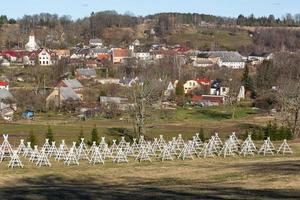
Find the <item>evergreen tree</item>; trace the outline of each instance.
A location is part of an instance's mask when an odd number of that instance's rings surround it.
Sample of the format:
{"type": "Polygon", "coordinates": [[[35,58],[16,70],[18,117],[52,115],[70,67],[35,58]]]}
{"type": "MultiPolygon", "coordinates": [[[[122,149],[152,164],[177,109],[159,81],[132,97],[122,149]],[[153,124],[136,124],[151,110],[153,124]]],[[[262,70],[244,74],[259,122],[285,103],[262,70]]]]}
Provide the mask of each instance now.
{"type": "Polygon", "coordinates": [[[33,148],[35,144],[36,146],[37,142],[35,134],[34,136],[33,130],[30,130],[27,140],[27,142],[30,142],[31,143],[31,147],[33,148]]]}
{"type": "Polygon", "coordinates": [[[249,66],[247,65],[246,64],[245,68],[242,78],[242,83],[244,86],[246,91],[250,91],[251,93],[251,98],[255,98],[256,94],[256,89],[254,81],[252,77],[250,76],[249,71],[249,66]]]}
{"type": "Polygon", "coordinates": [[[205,133],[203,128],[201,127],[199,131],[199,138],[200,138],[202,142],[204,142],[206,138],[205,137],[205,133]]]}
{"type": "Polygon", "coordinates": [[[49,140],[50,145],[53,140],[54,142],[54,135],[52,131],[51,127],[49,124],[46,134],[46,138],[49,139],[49,140]]]}
{"type": "Polygon", "coordinates": [[[79,145],[81,142],[81,138],[84,138],[83,128],[81,126],[80,131],[76,144],[79,145]]]}
{"type": "Polygon", "coordinates": [[[184,87],[181,81],[180,80],[177,84],[175,92],[177,96],[183,96],[184,94],[184,87]]]}
{"type": "Polygon", "coordinates": [[[98,131],[96,127],[96,126],[92,129],[91,136],[91,140],[89,144],[91,145],[93,142],[94,140],[98,146],[99,140],[98,131]]]}

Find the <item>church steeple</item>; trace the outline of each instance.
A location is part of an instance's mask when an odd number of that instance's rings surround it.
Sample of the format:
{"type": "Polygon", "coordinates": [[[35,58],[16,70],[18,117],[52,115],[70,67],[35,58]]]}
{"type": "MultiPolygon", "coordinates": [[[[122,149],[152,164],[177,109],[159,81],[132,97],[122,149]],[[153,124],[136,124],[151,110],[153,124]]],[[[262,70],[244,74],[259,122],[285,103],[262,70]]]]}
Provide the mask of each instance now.
{"type": "Polygon", "coordinates": [[[38,49],[39,47],[35,41],[35,37],[33,29],[30,33],[29,37],[29,41],[28,42],[25,46],[25,49],[28,51],[34,51],[38,49]]]}

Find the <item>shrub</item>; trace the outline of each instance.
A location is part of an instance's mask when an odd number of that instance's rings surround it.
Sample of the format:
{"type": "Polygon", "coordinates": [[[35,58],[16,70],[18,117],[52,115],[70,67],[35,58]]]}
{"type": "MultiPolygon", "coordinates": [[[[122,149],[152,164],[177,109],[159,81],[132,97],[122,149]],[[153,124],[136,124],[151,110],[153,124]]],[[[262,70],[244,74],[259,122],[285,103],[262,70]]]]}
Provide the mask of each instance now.
{"type": "Polygon", "coordinates": [[[269,136],[270,138],[270,139],[275,141],[287,139],[289,140],[293,138],[293,136],[291,130],[285,126],[278,126],[278,125],[275,120],[274,122],[268,122],[267,126],[263,128],[247,129],[246,130],[242,137],[244,139],[249,135],[247,134],[251,133],[252,139],[255,140],[263,140],[268,138],[269,136]]]}

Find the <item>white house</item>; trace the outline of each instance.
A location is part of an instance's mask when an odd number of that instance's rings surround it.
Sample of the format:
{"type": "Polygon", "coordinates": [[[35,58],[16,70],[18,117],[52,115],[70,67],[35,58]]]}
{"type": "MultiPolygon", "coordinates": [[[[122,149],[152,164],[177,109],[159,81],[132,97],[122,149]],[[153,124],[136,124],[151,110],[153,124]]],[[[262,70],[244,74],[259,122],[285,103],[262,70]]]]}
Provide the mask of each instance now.
{"type": "Polygon", "coordinates": [[[135,52],[134,54],[133,52],[133,57],[137,58],[139,60],[150,60],[151,59],[151,55],[150,52],[135,52]]]}
{"type": "Polygon", "coordinates": [[[206,51],[202,52],[199,52],[199,54],[205,54],[209,60],[213,61],[216,60],[217,65],[220,67],[226,67],[234,69],[243,69],[245,66],[245,62],[242,56],[236,51],[206,51]]]}
{"type": "Polygon", "coordinates": [[[34,51],[38,49],[39,49],[39,47],[35,40],[35,36],[33,31],[32,30],[29,36],[29,40],[28,43],[26,43],[25,47],[26,51],[31,51],[29,52],[34,51]]]}
{"type": "Polygon", "coordinates": [[[53,64],[51,57],[51,52],[46,50],[47,49],[42,49],[38,54],[38,56],[39,64],[43,66],[48,66],[53,64]]]}
{"type": "Polygon", "coordinates": [[[200,86],[198,82],[195,80],[189,80],[183,85],[184,89],[184,93],[186,94],[191,91],[199,87],[200,86]]]}
{"type": "Polygon", "coordinates": [[[224,87],[216,88],[212,87],[211,89],[210,87],[210,95],[215,95],[226,96],[229,92],[229,87],[224,87]]]}
{"type": "Polygon", "coordinates": [[[104,46],[103,45],[103,43],[101,39],[96,38],[94,39],[90,39],[89,42],[89,46],[98,47],[104,46]]]}

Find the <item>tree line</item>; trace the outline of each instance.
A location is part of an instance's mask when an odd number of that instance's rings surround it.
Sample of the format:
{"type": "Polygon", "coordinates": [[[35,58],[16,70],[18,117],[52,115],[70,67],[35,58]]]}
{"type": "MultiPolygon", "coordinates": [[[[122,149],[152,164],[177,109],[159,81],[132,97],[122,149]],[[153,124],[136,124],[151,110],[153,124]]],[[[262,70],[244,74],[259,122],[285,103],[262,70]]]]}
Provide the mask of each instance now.
{"type": "Polygon", "coordinates": [[[241,14],[238,17],[236,20],[236,24],[238,25],[245,26],[262,26],[266,27],[283,26],[292,27],[299,26],[300,24],[300,14],[297,14],[293,15],[289,13],[287,14],[281,18],[275,18],[274,14],[273,16],[272,14],[267,17],[264,16],[260,17],[256,17],[252,14],[249,16],[248,17],[241,14]]]}

